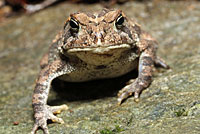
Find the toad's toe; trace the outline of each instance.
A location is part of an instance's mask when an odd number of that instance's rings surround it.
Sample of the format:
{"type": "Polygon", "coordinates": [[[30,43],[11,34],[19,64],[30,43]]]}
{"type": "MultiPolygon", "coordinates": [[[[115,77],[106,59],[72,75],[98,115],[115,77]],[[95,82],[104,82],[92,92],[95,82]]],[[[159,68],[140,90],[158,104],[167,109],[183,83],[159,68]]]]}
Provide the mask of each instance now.
{"type": "Polygon", "coordinates": [[[55,106],[49,107],[51,106],[46,105],[41,107],[38,107],[39,110],[40,108],[40,111],[35,111],[35,123],[33,128],[31,134],[36,134],[36,130],[37,132],[38,128],[41,128],[44,132],[44,134],[49,134],[49,132],[47,126],[47,120],[53,120],[51,121],[63,124],[65,122],[60,118],[57,117],[53,114],[57,114],[59,113],[63,110],[67,110],[68,109],[67,105],[55,106]]]}
{"type": "Polygon", "coordinates": [[[53,114],[57,114],[61,113],[61,111],[69,109],[68,108],[68,106],[64,104],[60,106],[48,106],[48,108],[53,114]]]}

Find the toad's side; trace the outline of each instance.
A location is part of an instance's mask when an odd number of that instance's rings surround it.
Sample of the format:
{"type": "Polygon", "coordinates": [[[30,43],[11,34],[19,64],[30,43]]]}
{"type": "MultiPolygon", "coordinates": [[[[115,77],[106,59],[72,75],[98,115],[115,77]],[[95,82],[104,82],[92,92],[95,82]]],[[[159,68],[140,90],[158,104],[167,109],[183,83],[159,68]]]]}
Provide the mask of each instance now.
{"type": "Polygon", "coordinates": [[[71,14],[64,26],[64,28],[57,36],[50,48],[48,54],[45,55],[41,61],[41,70],[38,78],[36,82],[36,85],[33,96],[33,103],[35,122],[35,124],[31,134],[35,134],[39,127],[43,129],[45,134],[49,134],[47,126],[47,120],[50,119],[54,122],[64,123],[62,119],[55,116],[54,114],[66,109],[67,109],[67,105],[55,106],[51,107],[47,105],[47,100],[52,80],[56,78],[72,82],[79,82],[92,80],[96,79],[111,78],[123,75],[135,69],[138,69],[138,77],[129,81],[128,85],[118,92],[118,102],[119,104],[130,95],[134,94],[135,101],[137,100],[142,90],[148,87],[152,80],[152,72],[154,64],[157,64],[165,68],[169,68],[161,59],[156,56],[157,43],[151,36],[141,30],[139,25],[125,16],[125,14],[120,10],[109,10],[105,9],[100,12],[95,14],[80,12],[71,14]]]}

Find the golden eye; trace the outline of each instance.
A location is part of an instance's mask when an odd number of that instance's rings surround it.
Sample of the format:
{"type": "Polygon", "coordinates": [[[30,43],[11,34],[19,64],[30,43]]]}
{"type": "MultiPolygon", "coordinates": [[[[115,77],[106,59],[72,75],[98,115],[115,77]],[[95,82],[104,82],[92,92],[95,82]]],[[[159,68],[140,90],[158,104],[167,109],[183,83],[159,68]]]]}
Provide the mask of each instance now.
{"type": "Polygon", "coordinates": [[[70,26],[72,30],[77,31],[79,30],[79,24],[75,19],[71,18],[69,22],[70,26]]]}
{"type": "Polygon", "coordinates": [[[115,24],[117,28],[121,28],[123,23],[124,23],[124,17],[121,15],[116,19],[115,24]]]}

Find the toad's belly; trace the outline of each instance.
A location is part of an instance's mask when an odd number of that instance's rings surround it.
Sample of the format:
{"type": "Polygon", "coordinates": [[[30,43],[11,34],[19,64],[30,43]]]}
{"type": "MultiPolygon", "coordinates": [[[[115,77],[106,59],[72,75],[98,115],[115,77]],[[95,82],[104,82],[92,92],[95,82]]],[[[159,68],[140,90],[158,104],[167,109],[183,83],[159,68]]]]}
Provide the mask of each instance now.
{"type": "Polygon", "coordinates": [[[125,74],[137,68],[138,64],[138,60],[134,59],[135,60],[131,59],[133,60],[123,60],[116,62],[114,62],[106,66],[106,65],[97,66],[87,65],[88,66],[78,68],[74,71],[68,74],[64,75],[60,77],[59,78],[65,81],[72,82],[82,82],[92,80],[108,78],[112,78],[120,76],[125,74]]]}

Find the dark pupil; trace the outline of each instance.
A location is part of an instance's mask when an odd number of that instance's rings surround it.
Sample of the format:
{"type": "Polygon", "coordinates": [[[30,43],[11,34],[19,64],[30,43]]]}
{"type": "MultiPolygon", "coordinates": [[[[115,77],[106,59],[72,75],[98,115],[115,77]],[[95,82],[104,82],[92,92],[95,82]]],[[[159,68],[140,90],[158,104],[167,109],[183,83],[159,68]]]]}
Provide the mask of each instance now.
{"type": "Polygon", "coordinates": [[[76,29],[80,28],[79,27],[78,23],[73,19],[72,20],[71,18],[70,23],[71,28],[76,29]]]}
{"type": "Polygon", "coordinates": [[[124,21],[124,17],[122,16],[121,16],[117,19],[116,24],[117,25],[122,25],[124,21]]]}

